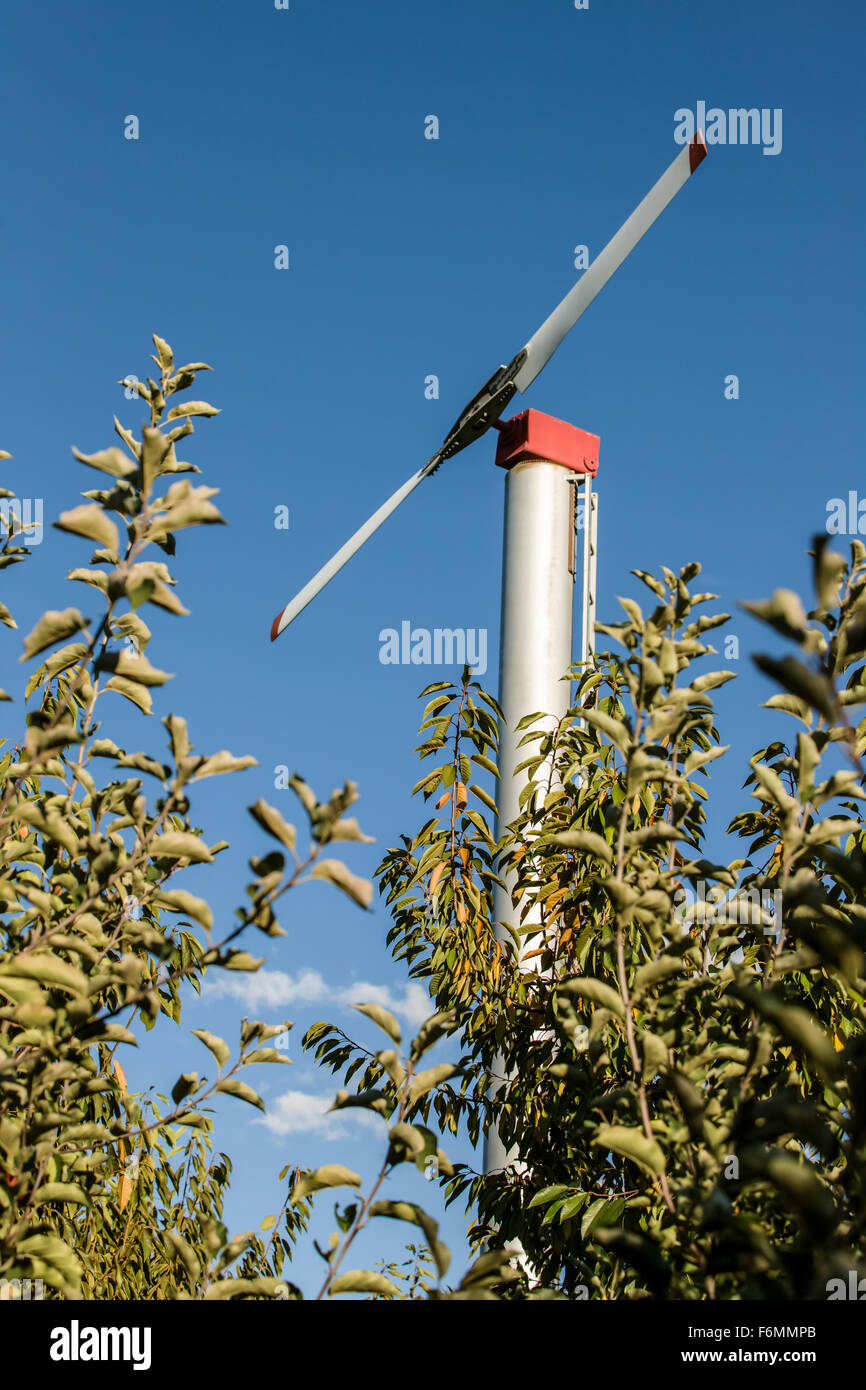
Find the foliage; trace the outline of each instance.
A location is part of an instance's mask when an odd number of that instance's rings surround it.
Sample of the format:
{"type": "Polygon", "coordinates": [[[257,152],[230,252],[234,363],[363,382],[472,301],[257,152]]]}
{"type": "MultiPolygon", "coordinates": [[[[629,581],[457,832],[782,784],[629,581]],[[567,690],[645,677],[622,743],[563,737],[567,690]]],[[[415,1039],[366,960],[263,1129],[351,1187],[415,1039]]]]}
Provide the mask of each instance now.
{"type": "MultiPolygon", "coordinates": [[[[547,1298],[823,1298],[828,1280],[864,1260],[866,840],[861,810],[866,720],[853,727],[849,713],[866,700],[866,549],[855,540],[849,562],[815,541],[816,608],[784,589],[748,610],[797,647],[797,656],[755,658],[781,690],[766,703],[799,723],[796,739],[773,742],[752,757],[745,782],[757,804],[730,823],[746,854],[724,865],[706,857],[708,770],[721,748],[710,694],[731,672],[692,673],[725,616],[700,611],[714,596],[689,592],[700,566],[637,576],[655,597],[652,613],[624,598],[625,622],[598,628],[625,649],[572,672],[574,704],[553,730],[534,713],[522,720],[526,784],[517,821],[493,836],[500,708],[469,676],[427,688],[419,755],[433,764],[414,789],[436,813],[386,855],[377,875],[393,921],[387,937],[395,958],[428,987],[434,1013],[406,1046],[397,1020],[377,1003],[357,1006],[385,1039],[373,1052],[325,1021],[310,1027],[303,1044],[342,1081],[333,1109],[363,1108],[382,1120],[383,1159],[370,1185],[343,1163],[283,1167],[284,1203],[259,1229],[230,1238],[222,1216],[232,1161],[211,1149],[213,1100],[225,1093],[263,1110],[245,1068],[285,1062],[278,1039],[291,1025],[243,1020],[237,1047],[197,1029],[206,1074],[184,1073],[168,1095],[129,1092],[121,1058],[163,1015],[179,1025],[184,987],[199,990],[207,970],[258,970],[237,939],[252,929],[281,936],[274,906],[287,890],[321,878],[366,910],[373,886],[331,855],[334,844],[368,840],[349,811],[358,795],[351,782],[322,803],[298,774],[290,782],[309,822],[305,839],[262,799],[249,810],[274,847],[251,862],[246,904],[222,934],[184,871],[212,863],[228,844],[207,845],[191,814],[198,781],[251,767],[251,757],[196,753],[182,717],[166,714],[167,753],[126,752],[100,730],[108,691],[148,714],[168,676],[148,659],[150,609],[185,616],[168,564],[182,530],[222,521],[209,486],[192,486],[174,447],[216,409],[203,400],[175,401],[208,365],[175,366],[170,346],[155,335],[157,379],[135,386],[150,415],[138,437],[114,420],[122,445],[77,458],[109,479],[54,524],[95,545],[89,564],[68,574],[102,609],[89,617],[73,606],[45,613],[25,639],[25,727],[0,760],[0,1279],[41,1279],[54,1298],[303,1298],[283,1272],[316,1204],[340,1190],[319,1297],[451,1300],[547,1298]],[[450,1256],[428,1211],[385,1193],[407,1163],[471,1208],[477,1257],[460,1284],[448,1283],[450,1256]],[[361,1230],[383,1221],[408,1223],[423,1239],[407,1257],[358,1271],[348,1258],[361,1230]],[[494,1128],[510,1151],[504,1169],[485,1175],[451,1162],[438,1144],[442,1132],[479,1141],[494,1128]],[[431,1064],[428,1053],[444,1039],[456,1060],[431,1064]]],[[[0,550],[0,569],[27,559],[13,523],[0,550]]]]}
{"type": "Polygon", "coordinates": [[[860,810],[866,719],[853,729],[847,712],[866,698],[866,550],[854,541],[850,565],[826,549],[826,536],[815,542],[816,608],[808,615],[788,590],[747,608],[801,648],[799,657],[755,659],[784,689],[766,703],[801,722],[795,742],[774,742],[752,757],[746,782],[760,806],[735,817],[729,832],[748,841],[747,856],[722,865],[704,857],[708,765],[721,754],[710,692],[732,677],[726,670],[693,676],[692,663],[711,652],[704,635],[729,617],[698,613],[715,596],[688,591],[699,565],[658,578],[636,571],[657,602],[648,617],[632,599],[621,599],[626,621],[598,628],[626,648],[624,657],[602,653],[591,670],[574,671],[576,702],[553,732],[540,732],[538,713],[521,721],[528,752],[522,814],[494,849],[461,749],[468,738],[483,759],[495,751],[495,731],[472,717],[474,683],[429,687],[421,757],[446,755],[447,763],[416,787],[447,812],[387,856],[379,873],[394,919],[393,948],[454,1016],[464,1050],[458,1077],[439,1086],[430,1101],[442,1125],[476,1138],[494,1124],[510,1152],[505,1170],[484,1176],[463,1165],[445,1183],[451,1201],[463,1195],[477,1214],[474,1238],[515,1242],[526,1277],[512,1295],[543,1288],[577,1298],[824,1298],[827,1281],[865,1258],[866,1050],[863,1033],[866,843],[860,810]],[[513,927],[495,926],[495,865],[511,893],[513,927]]]}
{"type": "MultiPolygon", "coordinates": [[[[201,471],[177,457],[175,445],[195,431],[191,419],[219,414],[207,401],[177,401],[209,367],[200,361],[177,367],[169,344],[154,334],[158,378],[134,385],[150,414],[139,439],[114,418],[121,443],[78,460],[109,478],[54,525],[95,545],[89,564],[67,575],[103,605],[92,619],[73,606],[45,613],[25,639],[23,661],[37,663],[25,685],[25,731],[0,761],[0,1280],[41,1279],[51,1297],[140,1299],[302,1298],[282,1272],[310,1218],[313,1193],[334,1187],[359,1188],[360,1178],[339,1163],[311,1172],[290,1163],[283,1168],[284,1206],[254,1231],[229,1239],[222,1212],[232,1166],[228,1155],[211,1153],[213,1100],[225,1093],[264,1111],[264,1102],[245,1079],[246,1067],[287,1063],[279,1040],[292,1025],[243,1020],[235,1058],[227,1041],[196,1029],[207,1074],[181,1074],[168,1095],[129,1092],[118,1049],[139,1045],[133,1025],[147,1033],[162,1014],[179,1025],[184,986],[198,991],[207,970],[256,971],[262,963],[236,943],[252,927],[271,937],[283,935],[274,910],[280,896],[303,882],[322,879],[367,909],[373,887],[330,853],[334,844],[369,841],[349,812],[358,795],[351,781],[322,803],[297,773],[289,781],[310,823],[307,849],[299,851],[297,830],[262,799],[248,809],[275,847],[250,861],[252,880],[235,925],[218,939],[210,906],[176,879],[186,868],[210,864],[228,845],[206,843],[191,816],[197,782],[255,765],[250,756],[195,753],[184,718],[165,716],[168,755],[125,751],[100,730],[105,694],[114,691],[148,716],[156,690],[171,678],[149,661],[148,608],[186,616],[166,562],[152,558],[154,546],[173,557],[177,532],[223,520],[212,500],[217,490],[174,476],[201,471]]],[[[369,1078],[384,1078],[383,1091],[351,1098],[341,1091],[336,1104],[367,1105],[389,1120],[382,1168],[370,1192],[336,1215],[345,1240],[333,1237],[320,1297],[349,1292],[394,1297],[397,1285],[383,1273],[346,1270],[342,1259],[365,1224],[380,1217],[405,1221],[422,1230],[438,1280],[412,1276],[409,1285],[439,1297],[487,1297],[516,1278],[502,1251],[481,1258],[454,1292],[438,1285],[450,1261],[434,1220],[415,1204],[376,1198],[385,1176],[401,1163],[431,1156],[444,1173],[453,1171],[430,1131],[413,1123],[429,1092],[453,1067],[418,1070],[421,1059],[446,1030],[447,1020],[432,1017],[401,1060],[399,1028],[391,1016],[374,1004],[358,1006],[388,1034],[389,1046],[370,1060],[369,1078]]],[[[28,553],[12,523],[0,553],[0,569],[24,561],[28,553]]],[[[17,627],[9,609],[0,606],[0,622],[17,627]]]]}

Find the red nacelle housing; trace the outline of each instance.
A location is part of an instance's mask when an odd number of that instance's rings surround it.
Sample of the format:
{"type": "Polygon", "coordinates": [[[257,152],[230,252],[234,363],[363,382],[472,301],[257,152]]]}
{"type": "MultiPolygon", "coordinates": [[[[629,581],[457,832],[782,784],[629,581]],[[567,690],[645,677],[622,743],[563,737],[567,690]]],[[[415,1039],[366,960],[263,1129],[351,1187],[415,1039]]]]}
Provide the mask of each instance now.
{"type": "Polygon", "coordinates": [[[496,426],[500,432],[495,461],[496,465],[508,469],[520,463],[532,460],[543,460],[557,463],[578,473],[595,475],[598,471],[600,438],[557,418],[531,408],[496,426]]]}

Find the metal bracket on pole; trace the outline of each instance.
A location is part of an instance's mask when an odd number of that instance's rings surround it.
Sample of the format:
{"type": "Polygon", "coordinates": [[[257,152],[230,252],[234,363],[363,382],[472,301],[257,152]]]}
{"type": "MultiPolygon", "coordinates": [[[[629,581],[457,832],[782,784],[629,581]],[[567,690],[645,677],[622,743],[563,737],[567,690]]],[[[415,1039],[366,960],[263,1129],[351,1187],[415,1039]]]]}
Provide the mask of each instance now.
{"type": "Polygon", "coordinates": [[[597,522],[598,494],[592,490],[592,474],[587,474],[582,480],[578,479],[575,485],[575,493],[579,487],[582,494],[576,498],[576,526],[581,535],[582,585],[581,633],[578,662],[587,664],[595,652],[596,577],[597,569],[597,522]]]}

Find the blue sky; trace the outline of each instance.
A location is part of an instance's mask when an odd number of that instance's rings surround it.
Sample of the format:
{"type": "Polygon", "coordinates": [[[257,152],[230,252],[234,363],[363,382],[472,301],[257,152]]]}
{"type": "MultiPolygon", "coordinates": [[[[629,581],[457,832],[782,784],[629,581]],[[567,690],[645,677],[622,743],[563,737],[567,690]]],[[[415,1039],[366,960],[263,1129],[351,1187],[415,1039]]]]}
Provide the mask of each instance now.
{"type": "MultiPolygon", "coordinates": [[[[323,797],[349,776],[361,787],[360,822],[377,843],[347,850],[353,869],[364,874],[423,814],[410,800],[420,688],[452,671],[381,664],[379,631],[393,626],[487,628],[489,688],[496,685],[503,480],[491,435],[441,469],[273,647],[271,618],[372,509],[431,455],[462,407],[499,363],[510,359],[575,280],[574,246],[597,253],[675,155],[675,111],[697,105],[782,109],[782,150],[719,144],[512,410],[533,406],[600,435],[599,615],[611,621],[617,593],[637,594],[628,570],[700,559],[742,653],[718,702],[727,757],[713,767],[715,848],[735,808],[747,756],[780,726],[758,703],[770,692],[747,658],[765,639],[735,603],[808,583],[807,541],[824,526],[829,498],[866,491],[863,467],[863,179],[858,147],[864,12],[855,4],[595,0],[578,12],[570,0],[441,2],[293,0],[285,12],[270,3],[26,4],[10,0],[5,9],[0,111],[4,132],[0,305],[4,330],[0,446],[15,454],[2,482],[43,503],[46,522],[95,484],[69,453],[112,443],[112,414],[137,430],[142,412],[115,383],[127,373],[146,376],[153,331],[169,339],[178,361],[207,360],[200,393],[223,411],[200,425],[188,448],[231,526],[183,535],[173,567],[191,619],[154,618],[150,659],[178,675],[155,699],[155,714],[184,713],[198,750],[255,754],[258,768],[203,784],[194,808],[210,839],[229,838],[233,850],[188,880],[228,917],[244,891],[246,860],[264,841],[243,808],[262,795],[294,819],[293,794],[273,788],[276,766],[296,767],[323,797]],[[139,117],[139,139],[123,138],[126,116],[139,117]],[[439,376],[439,400],[424,398],[427,375],[439,376]],[[275,269],[276,246],[289,246],[289,270],[275,269]],[[739,377],[739,400],[723,395],[727,375],[739,377]],[[289,530],[273,526],[279,505],[290,508],[289,530]],[[439,117],[439,140],[424,137],[429,114],[439,117]]],[[[190,1002],[183,1031],[162,1026],[125,1065],[132,1086],[163,1085],[207,1059],[187,1028],[206,1027],[235,1041],[240,1017],[295,1018],[291,1068],[260,1070],[272,1126],[238,1103],[221,1106],[216,1138],[236,1163],[229,1221],[243,1230],[278,1208],[278,1169],[338,1160],[369,1174],[381,1148],[376,1132],[347,1120],[340,1135],[314,1111],[335,1086],[300,1054],[300,1034],[319,1017],[375,1035],[346,1005],[368,983],[414,1019],[424,1010],[383,945],[389,919],[377,901],[367,916],[319,883],[297,891],[282,915],[288,938],[249,944],[268,960],[258,999],[190,1002]]],[[[48,527],[29,564],[4,573],[4,597],[26,633],[44,609],[88,602],[64,577],[87,546],[48,527]]],[[[160,751],[164,730],[118,701],[103,710],[103,730],[125,746],[160,751]]],[[[408,1175],[392,1188],[443,1215],[437,1193],[408,1175]]],[[[0,684],[15,688],[19,634],[6,635],[0,684]]],[[[453,1208],[442,1227],[462,1269],[462,1215],[453,1208]]],[[[312,1290],[320,1261],[305,1253],[296,1276],[312,1290]]],[[[367,1250],[402,1247],[399,1229],[367,1250]]],[[[315,1227],[326,1238],[332,1225],[324,1202],[315,1227]]]]}

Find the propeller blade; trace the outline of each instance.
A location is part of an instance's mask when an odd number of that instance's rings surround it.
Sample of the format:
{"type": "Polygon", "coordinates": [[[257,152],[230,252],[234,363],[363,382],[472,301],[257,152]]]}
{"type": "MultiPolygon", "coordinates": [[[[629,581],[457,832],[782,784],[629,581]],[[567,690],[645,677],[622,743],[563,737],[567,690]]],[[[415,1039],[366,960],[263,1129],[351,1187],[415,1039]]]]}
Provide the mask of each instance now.
{"type": "Polygon", "coordinates": [[[566,335],[702,161],[707,152],[702,132],[698,132],[692,142],[681,151],[636,209],[587,269],[582,277],[557,306],[525,346],[526,360],[513,379],[515,385],[521,393],[525,392],[546,364],[566,335]]]}
{"type": "Polygon", "coordinates": [[[689,146],[685,147],[572,289],[508,366],[501,366],[465,408],[437,453],[370,517],[275,618],[271,628],[271,641],[275,640],[423,480],[434,473],[442,461],[460,451],[493,426],[517,390],[523,393],[537,376],[571,328],[708,153],[700,131],[689,146]]]}
{"type": "Polygon", "coordinates": [[[441,453],[437,453],[375,512],[332,557],[276,617],[271,628],[271,641],[275,640],[280,634],[318,594],[421,482],[434,471],[441,459],[441,453]]]}

